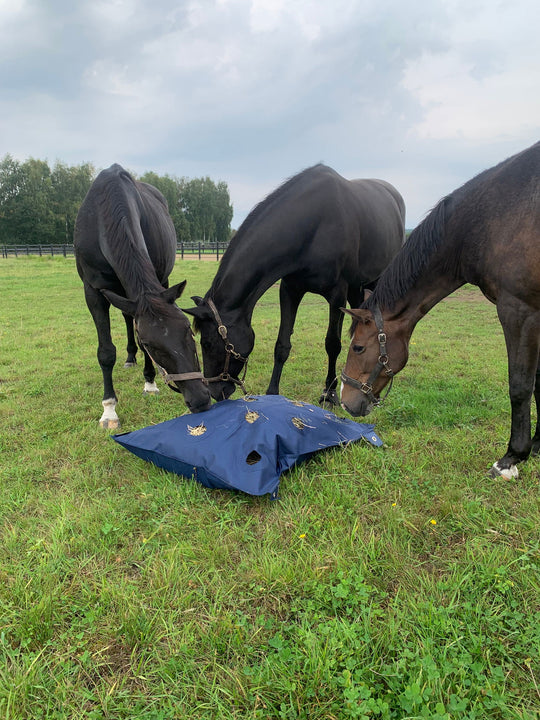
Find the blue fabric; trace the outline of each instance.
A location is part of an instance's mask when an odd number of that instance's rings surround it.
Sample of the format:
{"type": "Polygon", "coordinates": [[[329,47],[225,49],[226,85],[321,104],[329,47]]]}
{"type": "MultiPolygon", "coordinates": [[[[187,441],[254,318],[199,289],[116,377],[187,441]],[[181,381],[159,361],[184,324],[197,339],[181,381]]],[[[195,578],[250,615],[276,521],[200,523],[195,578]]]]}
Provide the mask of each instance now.
{"type": "Polygon", "coordinates": [[[375,434],[373,425],[358,423],[350,419],[338,417],[332,412],[310,404],[293,401],[278,395],[251,396],[216,403],[207,412],[185,415],[144,429],[112,436],[114,440],[137,456],[166,470],[196,480],[208,488],[238,489],[252,495],[277,494],[281,474],[321,449],[342,445],[364,438],[373,445],[380,446],[383,441],[375,434]]]}

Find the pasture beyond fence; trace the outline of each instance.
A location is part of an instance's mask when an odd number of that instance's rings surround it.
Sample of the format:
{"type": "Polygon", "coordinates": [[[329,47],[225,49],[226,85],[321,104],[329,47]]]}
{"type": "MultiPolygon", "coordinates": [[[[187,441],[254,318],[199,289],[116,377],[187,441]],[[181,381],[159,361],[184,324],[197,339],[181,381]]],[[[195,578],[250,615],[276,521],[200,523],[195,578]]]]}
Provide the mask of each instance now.
{"type": "MultiPolygon", "coordinates": [[[[1,246],[1,258],[15,257],[38,256],[63,256],[65,257],[74,255],[74,248],[73,244],[36,245],[10,245],[6,244],[1,246]]],[[[183,258],[188,255],[192,260],[194,256],[200,259],[217,259],[218,261],[228,247],[228,242],[190,241],[190,242],[177,242],[177,254],[183,258]]]]}

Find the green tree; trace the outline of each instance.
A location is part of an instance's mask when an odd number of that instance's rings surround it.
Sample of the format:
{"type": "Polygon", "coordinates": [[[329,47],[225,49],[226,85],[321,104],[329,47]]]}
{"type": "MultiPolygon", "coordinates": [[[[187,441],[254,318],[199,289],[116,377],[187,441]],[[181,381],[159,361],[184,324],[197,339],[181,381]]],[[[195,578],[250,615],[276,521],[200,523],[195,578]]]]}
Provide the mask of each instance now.
{"type": "Polygon", "coordinates": [[[190,239],[189,226],[180,204],[179,180],[168,175],[162,176],[157,175],[155,172],[150,171],[142,175],[139,179],[154,186],[163,194],[167,201],[170,215],[176,231],[178,241],[186,241],[190,239]]]}
{"type": "MultiPolygon", "coordinates": [[[[96,174],[93,165],[89,163],[73,166],[57,161],[52,171],[46,161],[30,158],[23,163],[6,154],[0,162],[0,243],[34,244],[71,243],[77,212],[96,174]]],[[[200,240],[226,242],[230,239],[231,231],[230,225],[233,213],[227,184],[221,181],[216,184],[208,177],[192,179],[179,179],[168,175],[160,176],[150,170],[139,179],[158,188],[166,198],[179,241],[200,240]]]]}
{"type": "Polygon", "coordinates": [[[208,177],[189,180],[183,177],[180,187],[180,203],[189,224],[191,240],[198,240],[217,241],[224,242],[230,239],[230,227],[233,211],[226,183],[221,181],[217,185],[208,177]]]}
{"type": "Polygon", "coordinates": [[[74,226],[78,210],[90,186],[95,175],[94,165],[87,163],[70,167],[63,163],[57,161],[51,174],[52,205],[55,218],[55,237],[57,243],[72,243],[74,226]]]}
{"type": "Polygon", "coordinates": [[[55,241],[55,229],[54,214],[51,204],[51,174],[47,162],[31,158],[21,164],[7,154],[2,161],[0,168],[0,239],[4,242],[12,242],[28,244],[49,244],[55,241]]]}

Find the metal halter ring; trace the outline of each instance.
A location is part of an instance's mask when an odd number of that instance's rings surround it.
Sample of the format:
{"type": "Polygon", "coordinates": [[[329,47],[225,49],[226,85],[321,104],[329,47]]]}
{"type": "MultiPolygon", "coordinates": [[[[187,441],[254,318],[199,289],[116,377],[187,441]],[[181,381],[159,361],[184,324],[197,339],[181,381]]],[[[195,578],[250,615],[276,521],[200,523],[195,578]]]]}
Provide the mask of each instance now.
{"type": "Polygon", "coordinates": [[[234,346],[228,338],[228,332],[226,327],[223,323],[216,307],[212,299],[208,298],[206,301],[212,312],[217,323],[217,330],[224,343],[226,354],[225,362],[223,370],[219,375],[206,379],[207,383],[214,382],[231,382],[239,386],[244,394],[247,392],[244,384],[244,380],[246,375],[248,359],[244,357],[235,350],[234,346]],[[229,374],[229,365],[231,356],[244,363],[244,368],[242,378],[237,378],[229,374]]]}
{"type": "Polygon", "coordinates": [[[381,312],[377,304],[372,310],[373,315],[378,331],[379,353],[378,360],[367,381],[368,382],[361,382],[349,376],[342,372],[341,377],[343,383],[350,385],[365,394],[373,405],[378,405],[382,404],[390,392],[393,382],[394,373],[388,366],[389,359],[386,350],[387,337],[384,331],[384,323],[381,312]],[[390,384],[383,398],[376,398],[373,392],[373,384],[383,370],[390,379],[390,384]]]}

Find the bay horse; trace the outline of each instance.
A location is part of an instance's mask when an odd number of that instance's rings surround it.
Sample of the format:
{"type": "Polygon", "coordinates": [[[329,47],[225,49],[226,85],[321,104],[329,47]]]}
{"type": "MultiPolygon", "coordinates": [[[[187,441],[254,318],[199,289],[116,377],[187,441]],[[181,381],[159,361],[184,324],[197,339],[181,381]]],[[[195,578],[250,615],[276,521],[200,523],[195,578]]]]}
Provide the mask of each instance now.
{"type": "Polygon", "coordinates": [[[351,342],[342,378],[341,401],[343,408],[354,416],[365,416],[379,403],[381,391],[406,364],[410,337],[418,321],[442,299],[467,282],[478,286],[486,297],[495,304],[504,334],[508,359],[509,394],[511,405],[511,434],[506,454],[494,463],[490,471],[493,477],[501,475],[509,479],[518,476],[517,464],[540,451],[540,419],[532,440],[530,409],[533,392],[540,417],[540,142],[478,175],[440,201],[411,234],[406,244],[382,275],[374,291],[357,310],[343,310],[352,315],[351,342]]]}
{"type": "Polygon", "coordinates": [[[281,279],[279,292],[281,320],[274,352],[274,364],[267,394],[278,394],[282,370],[291,350],[291,337],[299,305],[306,292],[322,295],[329,304],[329,318],[325,346],[328,357],[328,372],[320,401],[339,403],[336,392],[336,361],[341,349],[341,334],[343,319],[340,307],[348,302],[353,307],[360,303],[364,287],[371,287],[404,242],[405,205],[401,196],[393,186],[383,180],[367,179],[347,180],[328,166],[320,164],[296,174],[254,208],[240,227],[223,256],[217,273],[205,297],[193,297],[196,307],[183,310],[195,317],[194,328],[200,332],[204,369],[214,400],[228,399],[238,385],[244,387],[239,375],[244,373],[255,340],[251,319],[256,302],[271,285],[281,279]]]}
{"type": "Polygon", "coordinates": [[[116,350],[111,337],[109,310],[111,304],[121,310],[125,319],[128,341],[126,367],[135,364],[137,349],[135,331],[144,356],[144,393],[157,393],[155,361],[170,388],[183,393],[187,407],[194,413],[210,408],[211,396],[199,366],[195,343],[189,320],[175,303],[185,287],[185,281],[168,288],[168,277],[174,266],[177,242],[174,226],[168,212],[167,202],[161,193],[151,185],[134,180],[120,165],[116,164],[98,174],[79,209],[74,232],[74,245],[77,270],[83,282],[86,302],[95,324],[98,337],[97,357],[102,371],[104,385],[103,414],[99,422],[103,428],[119,428],[119,420],[116,412],[117,398],[113,385],[112,374],[116,359],[116,350]]]}

